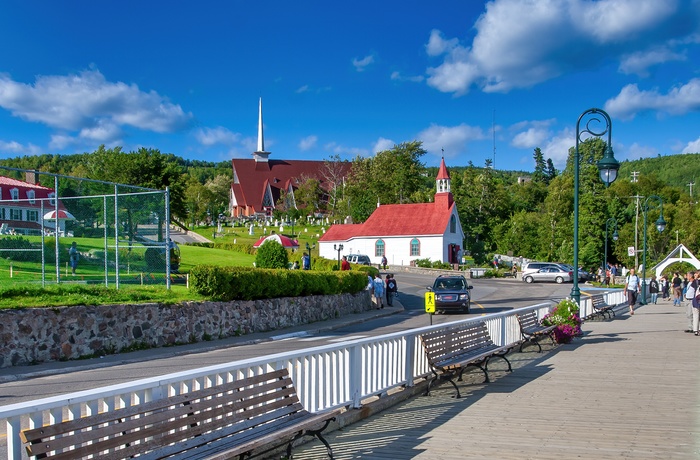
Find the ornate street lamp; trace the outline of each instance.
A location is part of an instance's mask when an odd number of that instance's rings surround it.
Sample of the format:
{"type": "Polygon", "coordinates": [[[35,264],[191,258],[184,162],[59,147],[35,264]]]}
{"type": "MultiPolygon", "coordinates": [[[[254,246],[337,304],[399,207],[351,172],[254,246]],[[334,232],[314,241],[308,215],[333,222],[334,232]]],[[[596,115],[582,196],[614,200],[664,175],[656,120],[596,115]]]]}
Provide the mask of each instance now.
{"type": "Polygon", "coordinates": [[[579,118],[576,125],[576,139],[574,161],[574,211],[573,260],[574,269],[573,284],[570,296],[578,303],[580,303],[578,250],[579,204],[579,174],[580,166],[579,145],[581,141],[581,136],[587,134],[594,137],[601,137],[607,133],[608,137],[606,150],[603,157],[597,164],[600,174],[601,179],[607,187],[616,180],[619,168],[619,164],[615,158],[612,148],[612,142],[611,135],[612,125],[610,117],[605,111],[595,108],[591,108],[582,113],[579,118]],[[602,116],[605,123],[602,131],[591,126],[593,122],[602,123],[601,119],[598,115],[602,116]],[[583,130],[581,130],[581,122],[585,117],[589,117],[583,130]]]}
{"type": "Polygon", "coordinates": [[[607,275],[608,251],[608,243],[609,225],[614,225],[614,231],[612,235],[613,241],[617,241],[619,237],[617,230],[617,224],[616,219],[611,217],[606,221],[605,238],[604,258],[603,265],[603,273],[604,279],[607,279],[606,273],[607,275]]]}
{"type": "Polygon", "coordinates": [[[336,250],[338,254],[337,259],[338,257],[338,270],[340,270],[340,254],[344,247],[343,244],[339,244],[339,245],[334,244],[334,250],[336,250]]]}
{"type": "Polygon", "coordinates": [[[666,226],[666,222],[663,217],[663,202],[662,198],[656,195],[651,195],[645,200],[643,210],[644,222],[643,245],[643,262],[642,285],[642,305],[646,304],[646,272],[647,264],[646,260],[647,252],[647,216],[649,209],[649,200],[653,199],[658,202],[658,206],[654,206],[654,208],[659,208],[660,214],[655,224],[659,233],[663,232],[666,226]]]}

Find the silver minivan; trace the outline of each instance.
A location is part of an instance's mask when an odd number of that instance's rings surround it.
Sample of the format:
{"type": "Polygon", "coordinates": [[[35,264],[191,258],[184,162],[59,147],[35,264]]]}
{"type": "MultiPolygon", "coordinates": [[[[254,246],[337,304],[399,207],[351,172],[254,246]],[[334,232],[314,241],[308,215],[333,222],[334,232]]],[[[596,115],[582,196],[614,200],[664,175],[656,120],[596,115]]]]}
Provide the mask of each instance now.
{"type": "Polygon", "coordinates": [[[532,262],[527,264],[523,270],[522,276],[522,280],[528,283],[532,283],[537,281],[562,283],[567,282],[571,282],[573,279],[573,271],[570,270],[562,265],[554,263],[532,262]]]}

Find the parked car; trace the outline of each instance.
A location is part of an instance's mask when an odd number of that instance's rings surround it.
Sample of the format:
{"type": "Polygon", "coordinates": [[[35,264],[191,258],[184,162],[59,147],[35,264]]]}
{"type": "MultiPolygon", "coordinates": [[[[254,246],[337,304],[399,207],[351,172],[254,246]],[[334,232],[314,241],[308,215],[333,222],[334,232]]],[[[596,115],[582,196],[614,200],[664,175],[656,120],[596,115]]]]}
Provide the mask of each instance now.
{"type": "Polygon", "coordinates": [[[573,272],[557,264],[550,264],[536,271],[530,271],[522,276],[523,281],[530,283],[538,281],[562,283],[567,282],[571,282],[573,279],[573,272]]]}
{"type": "MultiPolygon", "coordinates": [[[[595,280],[595,275],[581,268],[580,267],[578,271],[579,275],[579,281],[591,281],[595,280]]],[[[568,264],[558,264],[569,270],[573,273],[573,266],[568,264]]]]}
{"type": "Polygon", "coordinates": [[[471,298],[469,290],[474,286],[469,285],[465,277],[461,275],[440,275],[435,280],[432,286],[428,286],[427,289],[435,293],[435,308],[436,312],[457,311],[469,314],[471,298]]]}
{"type": "Polygon", "coordinates": [[[365,265],[371,265],[371,261],[369,257],[370,256],[359,254],[351,254],[347,256],[347,258],[348,262],[356,264],[365,265]]]}

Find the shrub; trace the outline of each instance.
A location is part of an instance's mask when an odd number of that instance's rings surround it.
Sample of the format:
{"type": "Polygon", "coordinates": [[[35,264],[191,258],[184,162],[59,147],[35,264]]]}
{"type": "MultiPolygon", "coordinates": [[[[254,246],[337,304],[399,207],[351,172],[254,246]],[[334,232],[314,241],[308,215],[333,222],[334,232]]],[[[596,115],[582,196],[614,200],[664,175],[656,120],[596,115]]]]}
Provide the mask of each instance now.
{"type": "Polygon", "coordinates": [[[278,269],[264,269],[244,267],[225,267],[200,265],[193,268],[190,272],[190,286],[195,292],[215,300],[225,301],[236,300],[251,300],[267,298],[315,295],[328,295],[344,293],[355,293],[363,290],[367,284],[367,276],[360,271],[332,272],[324,272],[278,269]]]}
{"type": "Polygon", "coordinates": [[[261,268],[271,268],[286,269],[288,264],[288,254],[286,249],[282,245],[275,241],[267,241],[258,248],[256,255],[256,267],[261,268]]]}

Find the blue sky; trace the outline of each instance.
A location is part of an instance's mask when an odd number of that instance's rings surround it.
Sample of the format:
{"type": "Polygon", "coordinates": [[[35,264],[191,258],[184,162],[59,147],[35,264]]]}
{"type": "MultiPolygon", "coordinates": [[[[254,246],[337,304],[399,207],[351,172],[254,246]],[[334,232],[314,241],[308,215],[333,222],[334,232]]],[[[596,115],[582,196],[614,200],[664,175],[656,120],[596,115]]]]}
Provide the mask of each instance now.
{"type": "Polygon", "coordinates": [[[537,146],[561,168],[573,143],[580,113],[594,106],[608,111],[613,121],[613,146],[618,160],[700,151],[700,0],[517,0],[421,2],[410,0],[335,2],[307,1],[119,1],[0,1],[0,158],[47,153],[69,154],[94,151],[100,144],[132,150],[147,146],[190,159],[224,161],[236,157],[249,158],[256,147],[258,100],[262,96],[266,147],[272,158],[297,159],[368,156],[404,141],[421,140],[428,153],[424,158],[426,165],[438,165],[442,148],[448,165],[482,164],[495,156],[496,169],[533,170],[532,150],[537,146]]]}

